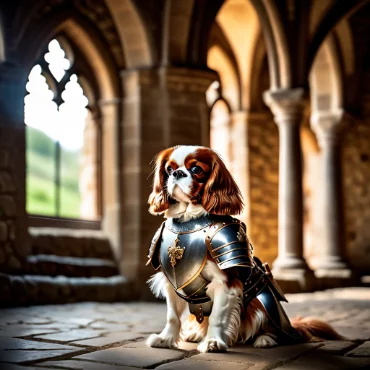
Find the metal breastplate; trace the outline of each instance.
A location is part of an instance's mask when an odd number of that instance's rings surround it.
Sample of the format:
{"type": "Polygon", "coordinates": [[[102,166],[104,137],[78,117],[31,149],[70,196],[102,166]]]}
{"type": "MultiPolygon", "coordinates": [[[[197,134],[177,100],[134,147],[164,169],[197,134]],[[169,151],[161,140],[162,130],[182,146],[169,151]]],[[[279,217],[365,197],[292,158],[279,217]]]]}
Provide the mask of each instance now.
{"type": "Polygon", "coordinates": [[[180,233],[176,233],[170,230],[165,226],[162,233],[162,238],[160,244],[160,252],[159,250],[160,263],[165,274],[170,282],[177,291],[181,290],[189,286],[200,274],[206,262],[207,254],[207,248],[204,242],[204,232],[207,228],[192,232],[180,233]]]}
{"type": "MultiPolygon", "coordinates": [[[[205,292],[209,281],[204,278],[201,273],[207,260],[207,247],[205,243],[205,238],[211,224],[220,219],[220,216],[208,216],[182,223],[172,219],[168,219],[163,226],[158,246],[154,248],[158,251],[158,261],[163,271],[170,282],[173,286],[177,295],[189,303],[189,309],[191,313],[195,315],[198,322],[201,323],[203,319],[211,313],[212,307],[212,302],[205,292]]],[[[157,243],[157,238],[155,238],[154,243],[157,243]]]]}

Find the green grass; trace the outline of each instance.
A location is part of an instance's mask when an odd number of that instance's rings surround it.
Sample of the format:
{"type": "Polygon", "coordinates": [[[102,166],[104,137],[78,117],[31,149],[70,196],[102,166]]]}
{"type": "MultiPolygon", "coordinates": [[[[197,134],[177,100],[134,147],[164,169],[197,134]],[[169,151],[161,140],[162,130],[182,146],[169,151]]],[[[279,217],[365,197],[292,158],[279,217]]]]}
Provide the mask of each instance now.
{"type": "MultiPolygon", "coordinates": [[[[54,181],[45,179],[32,175],[28,175],[27,180],[27,212],[31,214],[50,216],[56,216],[55,201],[55,190],[54,181]]],[[[78,192],[72,191],[66,187],[61,187],[61,208],[59,216],[63,217],[78,218],[80,217],[80,197],[78,192]]]]}
{"type": "Polygon", "coordinates": [[[27,203],[27,211],[29,214],[33,214],[49,216],[56,216],[55,203],[54,183],[50,180],[40,178],[40,177],[28,174],[27,177],[27,191],[26,195],[27,203]]]}
{"type": "Polygon", "coordinates": [[[41,132],[33,128],[27,127],[27,212],[31,214],[76,218],[80,217],[79,170],[80,171],[79,157],[79,152],[70,152],[66,151],[61,148],[61,188],[60,186],[61,201],[60,214],[56,215],[55,202],[55,186],[54,182],[55,176],[55,144],[51,139],[41,132]]]}

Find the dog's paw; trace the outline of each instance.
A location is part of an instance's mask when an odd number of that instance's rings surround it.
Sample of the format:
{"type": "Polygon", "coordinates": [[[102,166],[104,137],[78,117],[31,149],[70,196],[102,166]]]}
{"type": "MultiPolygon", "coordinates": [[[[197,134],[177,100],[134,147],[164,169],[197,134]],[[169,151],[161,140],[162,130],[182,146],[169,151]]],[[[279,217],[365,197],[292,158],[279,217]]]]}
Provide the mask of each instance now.
{"type": "Polygon", "coordinates": [[[197,350],[202,353],[211,352],[222,352],[227,351],[227,346],[225,342],[220,339],[207,337],[198,345],[197,350]]]}
{"type": "Polygon", "coordinates": [[[156,334],[152,334],[147,338],[146,343],[146,345],[150,347],[163,348],[178,348],[177,342],[175,340],[172,336],[167,337],[156,334]]]}
{"type": "Polygon", "coordinates": [[[272,335],[266,334],[265,334],[258,336],[254,343],[254,347],[259,348],[271,348],[277,346],[277,342],[273,339],[272,335]]]}
{"type": "Polygon", "coordinates": [[[181,334],[181,340],[185,342],[200,343],[203,338],[199,333],[195,332],[186,332],[181,334]]]}

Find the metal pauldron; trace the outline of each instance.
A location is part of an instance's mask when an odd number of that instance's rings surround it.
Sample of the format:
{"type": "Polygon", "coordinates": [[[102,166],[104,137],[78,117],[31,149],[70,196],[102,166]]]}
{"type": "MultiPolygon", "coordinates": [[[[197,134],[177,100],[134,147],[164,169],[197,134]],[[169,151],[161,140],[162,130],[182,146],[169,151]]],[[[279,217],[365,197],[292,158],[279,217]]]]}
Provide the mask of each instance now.
{"type": "Polygon", "coordinates": [[[205,241],[209,252],[218,265],[220,269],[225,269],[238,266],[252,269],[254,267],[252,253],[252,249],[246,234],[246,228],[243,222],[236,219],[232,218],[230,222],[216,222],[209,227],[205,241]]]}

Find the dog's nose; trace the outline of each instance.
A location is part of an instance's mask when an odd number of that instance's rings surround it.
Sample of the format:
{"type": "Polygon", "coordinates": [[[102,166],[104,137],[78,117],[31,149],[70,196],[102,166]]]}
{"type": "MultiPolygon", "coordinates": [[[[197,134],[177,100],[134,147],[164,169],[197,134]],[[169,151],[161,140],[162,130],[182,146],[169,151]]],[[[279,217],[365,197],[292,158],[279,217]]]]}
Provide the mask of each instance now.
{"type": "Polygon", "coordinates": [[[175,179],[179,179],[185,177],[187,177],[186,173],[181,170],[175,170],[173,173],[173,175],[175,179]]]}

